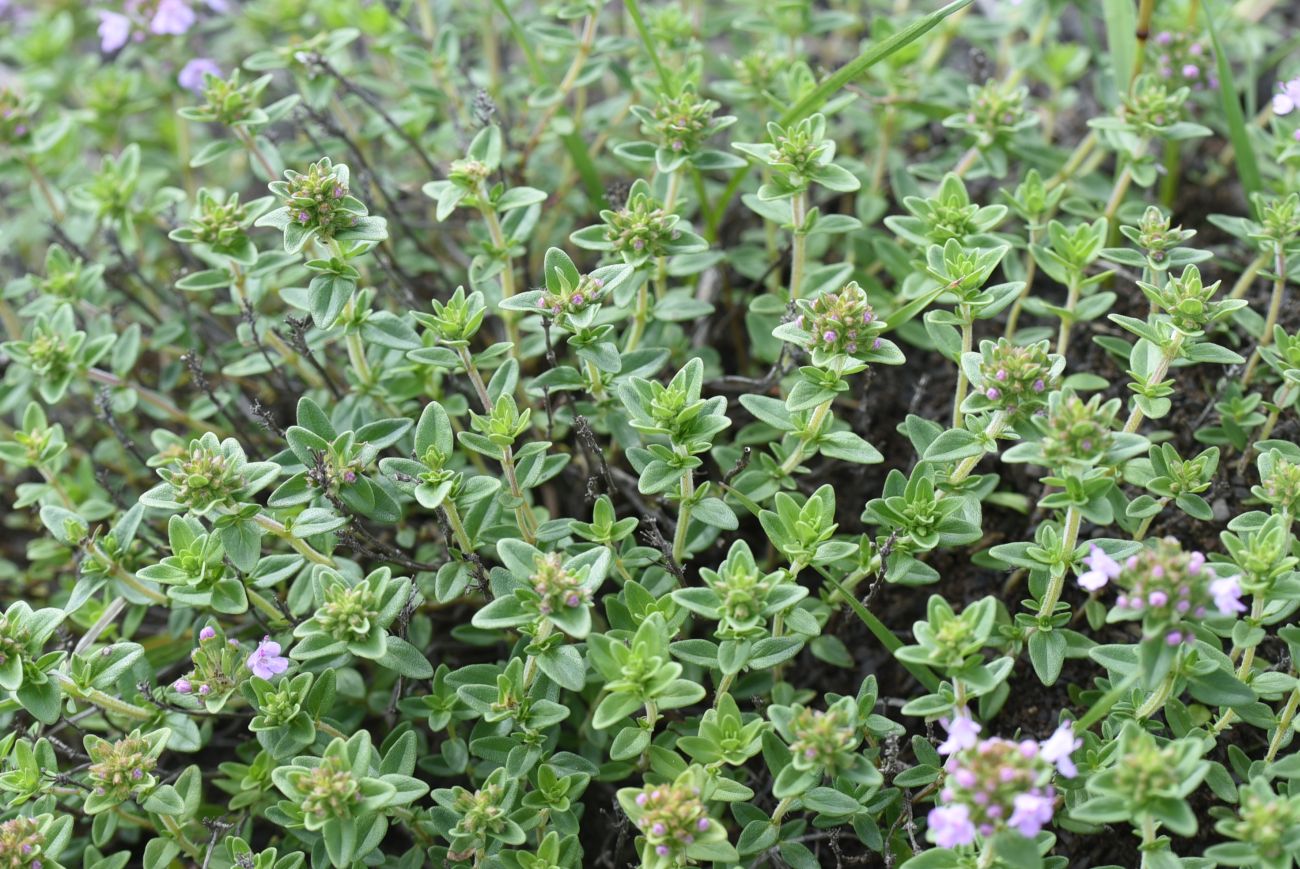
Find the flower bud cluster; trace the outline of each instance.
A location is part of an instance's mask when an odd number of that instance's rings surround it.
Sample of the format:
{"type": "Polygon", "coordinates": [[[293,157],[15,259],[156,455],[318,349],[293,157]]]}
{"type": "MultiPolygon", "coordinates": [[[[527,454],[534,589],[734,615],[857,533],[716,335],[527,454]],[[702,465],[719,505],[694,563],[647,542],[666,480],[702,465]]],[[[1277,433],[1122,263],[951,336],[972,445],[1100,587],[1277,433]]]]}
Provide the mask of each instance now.
{"type": "Polygon", "coordinates": [[[709,831],[714,822],[708,816],[707,810],[700,798],[700,790],[686,782],[646,786],[635,796],[634,801],[641,811],[634,822],[659,857],[666,857],[685,850],[703,833],[709,831]]]}
{"type": "Polygon", "coordinates": [[[1251,843],[1258,854],[1274,862],[1270,865],[1285,866],[1291,859],[1287,853],[1288,848],[1294,851],[1295,830],[1300,829],[1300,795],[1281,797],[1273,792],[1262,779],[1256,779],[1251,786],[1242,789],[1240,803],[1235,817],[1226,817],[1216,825],[1216,830],[1238,841],[1251,843]]]}
{"type": "Polygon", "coordinates": [[[29,637],[29,632],[25,627],[13,621],[4,613],[0,613],[0,668],[15,659],[23,659],[29,637]]]}
{"type": "Polygon", "coordinates": [[[676,96],[662,95],[652,114],[653,122],[651,132],[657,135],[662,145],[674,151],[689,154],[699,149],[705,139],[717,129],[713,116],[720,106],[716,101],[700,98],[691,88],[685,88],[676,96]]]}
{"type": "Polygon", "coordinates": [[[150,743],[136,735],[132,735],[113,742],[99,741],[88,745],[88,751],[91,761],[88,771],[88,777],[97,795],[106,795],[121,802],[129,799],[135,791],[150,782],[152,778],[150,774],[156,765],[156,759],[150,751],[150,743]]]}
{"type": "Polygon", "coordinates": [[[1135,124],[1156,131],[1167,128],[1183,120],[1184,105],[1190,90],[1177,86],[1153,75],[1143,75],[1137,79],[1130,95],[1126,100],[1127,118],[1135,124]]]}
{"type": "Polygon", "coordinates": [[[353,805],[361,799],[359,783],[343,758],[330,754],[321,759],[319,764],[302,775],[296,785],[303,794],[300,806],[304,814],[320,819],[350,817],[353,805]]]}
{"type": "Polygon", "coordinates": [[[679,231],[675,227],[678,217],[666,211],[659,202],[647,193],[639,192],[631,196],[623,209],[606,213],[605,237],[615,251],[633,258],[666,256],[667,245],[679,236],[679,231]]]}
{"type": "Polygon", "coordinates": [[[365,211],[356,200],[349,197],[348,180],[326,159],[310,166],[306,174],[290,171],[285,172],[287,182],[276,182],[271,185],[289,211],[290,221],[304,227],[316,229],[323,240],[329,240],[337,233],[355,226],[365,211]]]}
{"type": "Polygon", "coordinates": [[[547,553],[536,559],[535,570],[530,578],[534,591],[542,598],[538,608],[544,615],[567,608],[573,608],[589,603],[590,593],[583,586],[582,579],[564,568],[562,556],[558,553],[547,553]]]}
{"type": "Polygon", "coordinates": [[[604,281],[600,278],[589,275],[582,275],[576,287],[571,289],[567,288],[558,293],[545,292],[538,302],[539,309],[548,317],[555,318],[578,313],[591,306],[600,302],[604,291],[604,281]]]}
{"type": "Polygon", "coordinates": [[[40,857],[45,841],[38,822],[33,818],[20,816],[4,822],[0,824],[0,869],[42,869],[43,863],[40,857]]]}
{"type": "Polygon", "coordinates": [[[1026,120],[1031,118],[1025,106],[1029,91],[1026,87],[1008,87],[994,78],[979,88],[972,87],[970,106],[960,125],[976,135],[981,144],[989,144],[1016,131],[1026,125],[1026,120]]]}
{"type": "Polygon", "coordinates": [[[1102,405],[1100,395],[1085,402],[1076,395],[1071,394],[1062,397],[1049,411],[1042,443],[1042,453],[1051,465],[1062,463],[1092,464],[1099,461],[1112,443],[1114,420],[1118,405],[1102,405]]]}
{"type": "Polygon", "coordinates": [[[1218,577],[1201,551],[1184,552],[1175,538],[1166,538],[1126,559],[1122,565],[1094,545],[1085,561],[1090,569],[1078,577],[1079,585],[1091,591],[1098,591],[1113,580],[1120,591],[1111,615],[1112,620],[1144,620],[1148,635],[1163,636],[1168,645],[1177,645],[1191,638],[1192,634],[1182,622],[1189,619],[1203,619],[1211,609],[1225,615],[1232,615],[1246,610],[1240,599],[1242,592],[1238,577],[1218,577]]]}
{"type": "Polygon", "coordinates": [[[1283,458],[1279,457],[1261,468],[1262,477],[1260,485],[1252,488],[1253,494],[1278,511],[1284,511],[1293,515],[1300,510],[1300,465],[1283,458]]]}
{"type": "Polygon", "coordinates": [[[160,476],[173,487],[176,501],[196,511],[231,500],[243,486],[243,479],[239,467],[214,443],[208,443],[204,440],[191,441],[190,449],[174,462],[171,467],[159,469],[160,476]]]}
{"type": "Polygon", "coordinates": [[[790,744],[793,767],[802,770],[820,769],[832,775],[853,765],[856,759],[855,752],[862,739],[853,705],[838,703],[825,710],[816,710],[806,707],[797,707],[788,728],[792,737],[790,744]]]}
{"type": "Polygon", "coordinates": [[[370,636],[375,621],[379,615],[379,604],[370,585],[365,583],[350,587],[340,583],[326,586],[324,593],[324,601],[315,613],[315,619],[329,635],[340,641],[361,641],[370,636]]]}
{"type": "Polygon", "coordinates": [[[11,145],[19,145],[29,140],[31,136],[32,122],[30,106],[26,103],[14,92],[8,89],[0,89],[0,144],[11,145]]]}
{"type": "Polygon", "coordinates": [[[1194,90],[1216,90],[1220,85],[1216,74],[1213,53],[1205,43],[1183,32],[1160,31],[1154,38],[1154,46],[1157,53],[1157,71],[1161,78],[1171,81],[1174,85],[1188,87],[1194,90]]]}
{"type": "Polygon", "coordinates": [[[192,694],[202,698],[219,697],[232,691],[236,686],[235,675],[239,668],[239,660],[242,656],[242,651],[236,641],[227,639],[214,627],[210,625],[202,627],[198,634],[198,647],[191,652],[192,670],[173,682],[171,687],[178,693],[186,695],[192,694]]]}
{"type": "Polygon", "coordinates": [[[506,789],[501,784],[489,781],[474,793],[459,787],[452,808],[460,817],[456,830],[481,838],[492,832],[503,828],[508,820],[506,812],[501,805],[504,798],[506,789]]]}
{"type": "Polygon", "coordinates": [[[1168,314],[1176,327],[1185,334],[1203,330],[1207,324],[1222,314],[1223,306],[1212,301],[1220,286],[1220,281],[1205,286],[1198,267],[1190,265],[1185,268],[1180,276],[1170,278],[1162,287],[1145,284],[1140,284],[1141,289],[1157,306],[1168,314]]]}
{"type": "Polygon", "coordinates": [[[760,624],[769,593],[780,578],[780,573],[765,574],[758,568],[748,550],[736,555],[732,554],[721,564],[716,572],[706,568],[701,569],[701,576],[719,597],[721,622],[720,633],[741,635],[754,631],[760,624]]]}
{"type": "Polygon", "coordinates": [[[200,197],[201,211],[190,218],[190,228],[196,241],[218,249],[232,248],[244,238],[248,217],[247,206],[239,202],[238,194],[233,194],[224,202],[213,197],[200,197]]]}
{"type": "Polygon", "coordinates": [[[1169,252],[1179,247],[1195,235],[1195,231],[1171,226],[1171,217],[1158,207],[1149,205],[1136,227],[1121,226],[1121,231],[1139,246],[1152,263],[1163,263],[1167,258],[1169,252]]]}
{"type": "Polygon", "coordinates": [[[822,294],[805,306],[804,311],[796,320],[796,325],[812,334],[811,349],[833,354],[855,355],[879,347],[880,336],[886,325],[878,319],[867,299],[866,292],[855,282],[850,282],[837,292],[822,294]]]}
{"type": "Polygon", "coordinates": [[[1047,394],[1059,384],[1059,376],[1054,372],[1046,341],[1020,347],[1003,337],[983,355],[980,368],[981,382],[984,386],[984,397],[996,407],[1012,414],[1031,411],[1046,403],[1047,394]]]}
{"type": "Polygon", "coordinates": [[[464,158],[453,161],[449,168],[448,178],[456,185],[475,192],[490,176],[492,170],[489,165],[479,160],[471,158],[464,158]]]}

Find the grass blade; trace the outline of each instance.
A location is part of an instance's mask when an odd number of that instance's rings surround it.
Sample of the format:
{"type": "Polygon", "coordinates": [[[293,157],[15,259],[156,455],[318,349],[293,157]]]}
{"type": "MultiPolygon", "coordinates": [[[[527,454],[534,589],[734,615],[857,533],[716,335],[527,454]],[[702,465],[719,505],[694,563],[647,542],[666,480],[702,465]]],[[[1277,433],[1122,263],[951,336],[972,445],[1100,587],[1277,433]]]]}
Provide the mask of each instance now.
{"type": "Polygon", "coordinates": [[[1129,88],[1137,60],[1137,19],[1133,0],[1102,0],[1109,52],[1112,59],[1112,72],[1114,79],[1113,105],[1118,105],[1129,88]]]}
{"type": "Polygon", "coordinates": [[[1213,5],[1206,0],[1207,25],[1216,57],[1217,71],[1220,84],[1219,93],[1241,185],[1253,207],[1253,194],[1262,190],[1262,181],[1258,164],[1242,109],[1239,94],[1230,62],[1218,36],[1213,5]]]}
{"type": "MultiPolygon", "coordinates": [[[[817,568],[827,584],[845,599],[853,611],[872,633],[892,654],[904,645],[897,637],[852,594],[845,590],[841,583],[834,579],[827,571],[817,568]]],[[[900,664],[931,692],[937,691],[940,683],[934,673],[924,666],[911,664],[900,660],[900,664]]]]}

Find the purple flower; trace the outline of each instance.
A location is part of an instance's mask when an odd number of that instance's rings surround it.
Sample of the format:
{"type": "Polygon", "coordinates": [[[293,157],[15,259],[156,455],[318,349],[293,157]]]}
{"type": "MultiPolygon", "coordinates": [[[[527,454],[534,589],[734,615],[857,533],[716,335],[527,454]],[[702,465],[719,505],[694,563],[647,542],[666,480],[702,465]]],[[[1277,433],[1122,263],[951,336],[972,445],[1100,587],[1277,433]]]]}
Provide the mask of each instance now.
{"type": "Polygon", "coordinates": [[[1278,115],[1286,115],[1300,107],[1300,76],[1284,82],[1278,82],[1279,93],[1274,96],[1272,102],[1273,112],[1278,115]]]}
{"type": "Polygon", "coordinates": [[[966,714],[960,712],[951,719],[941,719],[941,723],[948,732],[948,739],[937,748],[940,754],[949,755],[974,746],[982,727],[966,714]]]}
{"type": "Polygon", "coordinates": [[[205,0],[206,5],[213,11],[219,13],[225,13],[229,11],[229,5],[227,0],[205,0]]]}
{"type": "Polygon", "coordinates": [[[666,856],[669,854],[670,850],[667,845],[661,845],[656,846],[656,853],[660,856],[666,856]]]}
{"type": "Polygon", "coordinates": [[[178,82],[183,88],[198,93],[203,90],[206,75],[221,76],[221,71],[218,65],[211,58],[193,58],[186,63],[178,75],[178,82]]]}
{"type": "Polygon", "coordinates": [[[184,694],[189,694],[192,690],[192,683],[187,679],[183,678],[179,678],[172,683],[172,687],[177,693],[184,694]]]}
{"type": "Polygon", "coordinates": [[[826,330],[823,335],[823,340],[827,343],[834,343],[838,337],[837,333],[833,330],[826,330]]]}
{"type": "Polygon", "coordinates": [[[1238,577],[1225,577],[1214,580],[1209,587],[1216,608],[1221,614],[1230,615],[1246,611],[1246,607],[1240,600],[1242,593],[1238,577]]]}
{"type": "Polygon", "coordinates": [[[1198,66],[1189,63],[1184,65],[1182,68],[1182,73],[1185,78],[1195,78],[1199,76],[1200,70],[1198,66]]]}
{"type": "Polygon", "coordinates": [[[1082,740],[1073,736],[1072,722],[1065,722],[1059,726],[1052,736],[1041,744],[1040,755],[1043,759],[1055,765],[1059,773],[1066,778],[1074,778],[1077,774],[1077,769],[1070,756],[1073,752],[1082,746],[1082,740]]]}
{"type": "Polygon", "coordinates": [[[98,32],[101,42],[101,50],[106,53],[111,53],[117,51],[128,41],[131,29],[131,22],[129,18],[122,14],[100,10],[98,13],[100,20],[98,32]]]}
{"type": "Polygon", "coordinates": [[[701,818],[697,823],[697,829],[701,831],[709,830],[710,825],[710,820],[707,818],[701,818]]]}
{"type": "Polygon", "coordinates": [[[976,830],[970,819],[970,812],[968,807],[961,803],[933,808],[927,816],[928,826],[927,837],[941,847],[948,848],[970,844],[974,841],[976,830]]]}
{"type": "Polygon", "coordinates": [[[1102,589],[1110,580],[1119,576],[1121,568],[1118,563],[1093,543],[1090,548],[1089,555],[1084,558],[1084,562],[1090,569],[1084,573],[1079,575],[1077,580],[1080,587],[1089,591],[1096,591],[1102,589]]]}
{"type": "Polygon", "coordinates": [[[1053,818],[1054,800],[1051,795],[1031,793],[1018,794],[1014,799],[1014,811],[1007,823],[1026,837],[1033,837],[1053,818]]]}
{"type": "Polygon", "coordinates": [[[205,696],[209,694],[211,690],[210,685],[204,684],[199,686],[199,694],[205,696]]]}
{"type": "Polygon", "coordinates": [[[205,626],[200,631],[198,636],[200,641],[212,639],[216,637],[216,632],[214,628],[210,626],[205,626]]]}
{"type": "Polygon", "coordinates": [[[184,0],[160,0],[156,11],[149,25],[150,32],[161,35],[180,35],[186,33],[196,20],[196,15],[184,0]]]}
{"type": "Polygon", "coordinates": [[[268,680],[274,675],[283,673],[288,669],[289,660],[281,655],[281,645],[265,636],[258,646],[248,658],[246,664],[251,673],[260,678],[268,680]]]}
{"type": "Polygon", "coordinates": [[[986,391],[985,395],[988,400],[995,401],[1001,397],[1001,391],[994,387],[989,387],[986,391]]]}

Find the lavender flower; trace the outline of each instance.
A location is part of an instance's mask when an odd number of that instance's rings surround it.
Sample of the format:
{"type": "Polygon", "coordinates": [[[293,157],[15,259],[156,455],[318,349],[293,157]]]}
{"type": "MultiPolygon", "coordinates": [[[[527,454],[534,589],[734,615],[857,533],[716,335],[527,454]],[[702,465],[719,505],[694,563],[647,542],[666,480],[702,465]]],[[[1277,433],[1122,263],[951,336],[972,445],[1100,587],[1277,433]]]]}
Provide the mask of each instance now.
{"type": "Polygon", "coordinates": [[[948,739],[937,748],[940,754],[949,755],[974,746],[982,727],[966,714],[960,712],[951,719],[943,719],[939,722],[948,732],[948,739]]]}
{"type": "Polygon", "coordinates": [[[1073,752],[1082,746],[1082,740],[1074,736],[1072,722],[1065,722],[1045,741],[1040,745],[1040,757],[1048,762],[1053,763],[1060,774],[1066,778],[1074,778],[1078,771],[1070,756],[1073,752]]]}
{"type": "Polygon", "coordinates": [[[101,50],[105,53],[112,53],[123,47],[129,39],[132,27],[131,21],[127,16],[117,13],[101,10],[98,13],[100,20],[98,32],[101,42],[101,50]]]}
{"type": "Polygon", "coordinates": [[[927,817],[928,826],[927,837],[940,847],[949,848],[970,844],[974,841],[976,830],[970,819],[970,812],[967,806],[961,803],[949,805],[939,806],[931,810],[927,817]]]}
{"type": "Polygon", "coordinates": [[[177,693],[184,694],[188,694],[192,692],[192,683],[187,679],[183,678],[179,678],[172,683],[172,687],[177,693]]]}
{"type": "Polygon", "coordinates": [[[183,88],[197,93],[202,92],[206,75],[212,75],[216,77],[221,77],[221,71],[218,65],[211,58],[193,58],[186,63],[178,75],[178,82],[183,88]]]}
{"type": "Polygon", "coordinates": [[[260,678],[269,680],[274,675],[283,673],[287,670],[289,662],[286,657],[281,656],[281,645],[265,636],[247,660],[246,664],[251,673],[260,678]]]}
{"type": "Polygon", "coordinates": [[[1118,577],[1121,571],[1121,565],[1094,544],[1090,548],[1089,555],[1085,557],[1084,562],[1090,569],[1086,572],[1078,576],[1078,584],[1084,589],[1090,591],[1096,591],[1106,586],[1110,580],[1118,577]]]}
{"type": "Polygon", "coordinates": [[[1007,823],[1024,836],[1032,838],[1052,819],[1054,805],[1054,791],[1050,787],[1045,790],[1034,789],[1033,791],[1015,796],[1013,802],[1014,810],[1007,823]]]}
{"type": "Polygon", "coordinates": [[[149,30],[153,33],[159,35],[181,35],[187,32],[196,20],[196,15],[185,0],[160,0],[154,15],[149,24],[149,30]]]}
{"type": "Polygon", "coordinates": [[[1210,583],[1209,590],[1210,594],[1213,598],[1215,607],[1221,614],[1232,615],[1247,611],[1240,599],[1242,594],[1238,576],[1217,578],[1210,583]]]}
{"type": "Polygon", "coordinates": [[[216,632],[214,628],[210,626],[205,626],[200,631],[198,637],[200,641],[212,639],[216,637],[216,632]]]}
{"type": "Polygon", "coordinates": [[[1279,93],[1275,94],[1272,100],[1272,107],[1274,114],[1281,116],[1287,115],[1300,107],[1300,76],[1278,84],[1279,93]]]}

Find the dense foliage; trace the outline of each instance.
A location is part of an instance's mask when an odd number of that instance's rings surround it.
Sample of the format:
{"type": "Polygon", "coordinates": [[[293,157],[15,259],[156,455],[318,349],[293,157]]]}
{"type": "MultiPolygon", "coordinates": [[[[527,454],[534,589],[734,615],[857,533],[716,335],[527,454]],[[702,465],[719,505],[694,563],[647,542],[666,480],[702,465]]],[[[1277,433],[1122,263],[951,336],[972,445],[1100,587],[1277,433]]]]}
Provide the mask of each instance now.
{"type": "Polygon", "coordinates": [[[795,867],[1290,867],[1300,860],[1300,753],[1296,753],[1300,474],[1300,15],[1275,0],[780,0],[483,0],[0,0],[0,316],[7,338],[0,348],[0,868],[92,867],[795,867]]]}

